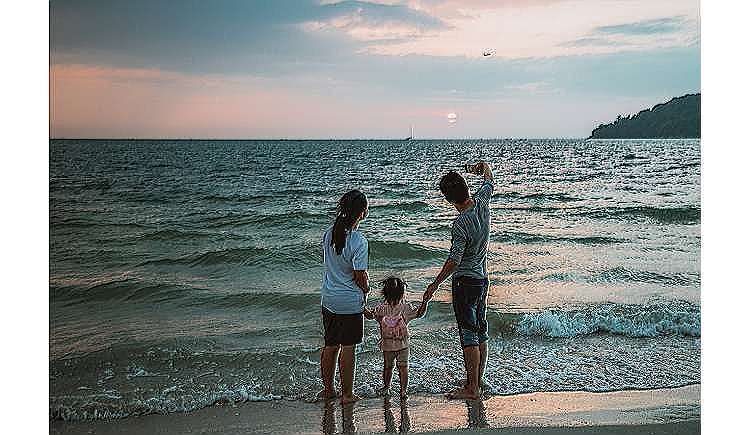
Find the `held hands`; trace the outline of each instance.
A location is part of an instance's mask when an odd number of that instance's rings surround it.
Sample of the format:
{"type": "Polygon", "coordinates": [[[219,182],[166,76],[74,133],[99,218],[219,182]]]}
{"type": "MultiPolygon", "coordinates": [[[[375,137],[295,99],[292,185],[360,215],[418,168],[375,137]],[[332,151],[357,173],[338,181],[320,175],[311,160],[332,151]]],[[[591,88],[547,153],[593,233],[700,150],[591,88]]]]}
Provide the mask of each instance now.
{"type": "Polygon", "coordinates": [[[429,284],[423,296],[423,301],[428,301],[432,299],[434,295],[438,288],[438,284],[434,282],[430,284],[429,284]]]}
{"type": "Polygon", "coordinates": [[[369,308],[365,307],[364,306],[363,313],[364,317],[370,320],[374,319],[374,314],[369,308]]]}

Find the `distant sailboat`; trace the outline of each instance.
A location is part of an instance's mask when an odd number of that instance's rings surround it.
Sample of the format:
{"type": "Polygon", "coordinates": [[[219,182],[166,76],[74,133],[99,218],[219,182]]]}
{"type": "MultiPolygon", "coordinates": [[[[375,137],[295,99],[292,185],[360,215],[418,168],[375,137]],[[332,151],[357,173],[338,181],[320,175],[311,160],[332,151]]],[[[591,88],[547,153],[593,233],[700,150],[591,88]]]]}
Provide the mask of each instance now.
{"type": "Polygon", "coordinates": [[[410,128],[410,135],[406,138],[404,140],[410,141],[411,139],[412,141],[414,136],[413,131],[413,125],[411,125],[410,128]]]}

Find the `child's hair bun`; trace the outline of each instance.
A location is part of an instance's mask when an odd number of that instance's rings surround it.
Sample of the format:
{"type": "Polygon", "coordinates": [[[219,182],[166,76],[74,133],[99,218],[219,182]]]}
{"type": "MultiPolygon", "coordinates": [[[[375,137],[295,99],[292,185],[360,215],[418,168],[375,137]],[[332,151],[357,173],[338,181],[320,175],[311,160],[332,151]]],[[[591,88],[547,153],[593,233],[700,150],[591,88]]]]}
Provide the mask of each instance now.
{"type": "Polygon", "coordinates": [[[391,276],[381,281],[382,289],[382,293],[387,302],[396,302],[400,301],[408,285],[405,280],[396,276],[391,276]]]}

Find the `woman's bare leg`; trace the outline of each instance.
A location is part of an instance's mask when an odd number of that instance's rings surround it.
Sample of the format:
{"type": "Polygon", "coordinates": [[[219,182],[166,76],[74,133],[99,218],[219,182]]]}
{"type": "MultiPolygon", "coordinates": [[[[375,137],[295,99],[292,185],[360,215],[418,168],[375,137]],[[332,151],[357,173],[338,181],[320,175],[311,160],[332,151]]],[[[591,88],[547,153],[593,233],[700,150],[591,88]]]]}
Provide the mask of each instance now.
{"type": "Polygon", "coordinates": [[[329,399],[336,396],[334,388],[334,378],[336,366],[336,361],[339,354],[340,346],[336,345],[337,346],[326,346],[322,349],[320,358],[321,374],[323,385],[323,389],[319,394],[319,398],[324,399],[329,399]]]}
{"type": "Polygon", "coordinates": [[[357,396],[352,393],[353,388],[354,375],[356,360],[354,350],[354,345],[350,346],[343,346],[340,354],[339,355],[339,371],[342,390],[342,403],[350,403],[361,399],[357,396]]]}

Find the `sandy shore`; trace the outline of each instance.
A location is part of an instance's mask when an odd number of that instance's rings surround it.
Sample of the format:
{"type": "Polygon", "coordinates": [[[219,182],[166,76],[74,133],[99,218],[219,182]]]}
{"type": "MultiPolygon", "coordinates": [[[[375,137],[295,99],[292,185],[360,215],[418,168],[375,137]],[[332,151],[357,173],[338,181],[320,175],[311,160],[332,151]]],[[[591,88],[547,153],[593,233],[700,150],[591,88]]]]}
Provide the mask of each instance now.
{"type": "Polygon", "coordinates": [[[151,415],[110,421],[76,422],[51,421],[49,429],[52,434],[195,434],[276,433],[360,433],[408,431],[415,432],[455,433],[459,429],[473,429],[480,433],[561,434],[700,434],[700,385],[673,389],[603,393],[572,392],[523,394],[511,396],[495,396],[481,402],[448,401],[440,396],[412,396],[403,405],[398,398],[363,400],[352,406],[342,407],[336,403],[327,404],[284,401],[246,403],[236,406],[215,406],[185,414],[151,415]]]}
{"type": "MultiPolygon", "coordinates": [[[[530,435],[578,435],[599,434],[622,435],[683,435],[700,434],[700,422],[696,420],[687,421],[655,424],[631,425],[582,426],[576,427],[531,427],[513,428],[513,427],[490,429],[479,429],[471,432],[479,434],[507,434],[530,435]]],[[[434,435],[439,435],[458,434],[465,431],[451,430],[429,432],[434,435]]]]}

